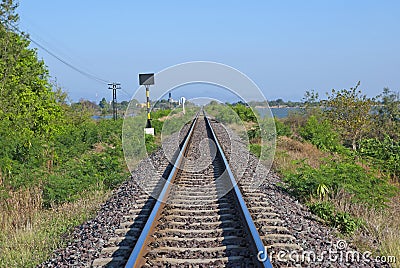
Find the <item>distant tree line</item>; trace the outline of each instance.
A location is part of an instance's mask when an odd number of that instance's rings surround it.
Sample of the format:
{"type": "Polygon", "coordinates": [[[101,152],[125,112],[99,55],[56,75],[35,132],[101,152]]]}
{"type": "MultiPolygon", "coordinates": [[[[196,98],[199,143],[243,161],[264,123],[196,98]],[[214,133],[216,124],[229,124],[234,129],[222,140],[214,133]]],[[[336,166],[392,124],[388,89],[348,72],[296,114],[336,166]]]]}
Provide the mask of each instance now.
{"type": "MultiPolygon", "coordinates": [[[[93,115],[108,115],[112,114],[112,102],[103,97],[99,103],[85,99],[81,99],[77,102],[72,102],[70,105],[71,109],[78,111],[84,111],[89,113],[93,115]]],[[[156,110],[160,109],[164,110],[177,108],[180,104],[177,102],[170,102],[166,99],[162,99],[157,101],[151,101],[152,110],[156,110]]],[[[115,104],[117,108],[119,114],[123,115],[130,103],[137,107],[141,107],[145,109],[144,103],[140,103],[135,99],[130,101],[126,101],[116,102],[115,104]]],[[[185,106],[189,107],[195,105],[190,102],[186,100],[185,106]]]]}
{"type": "MultiPolygon", "coordinates": [[[[304,106],[304,102],[300,101],[284,101],[283,99],[279,98],[275,100],[269,100],[268,103],[269,107],[280,107],[278,108],[285,107],[302,107],[304,106]]],[[[252,101],[248,103],[252,104],[250,105],[253,106],[267,106],[267,102],[263,101],[263,102],[252,101]]]]}

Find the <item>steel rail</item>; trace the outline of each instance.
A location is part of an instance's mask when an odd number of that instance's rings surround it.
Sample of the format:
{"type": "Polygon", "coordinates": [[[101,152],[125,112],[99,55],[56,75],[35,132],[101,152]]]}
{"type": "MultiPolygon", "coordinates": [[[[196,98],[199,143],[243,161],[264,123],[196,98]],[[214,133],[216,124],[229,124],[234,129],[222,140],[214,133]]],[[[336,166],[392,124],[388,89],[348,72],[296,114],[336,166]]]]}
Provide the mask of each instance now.
{"type": "Polygon", "coordinates": [[[267,268],[272,268],[272,265],[269,259],[265,248],[261,238],[255,225],[238,186],[235,178],[229,166],[227,159],[224,154],[222,148],[219,143],[215,133],[208,118],[204,112],[204,116],[213,136],[214,140],[222,159],[225,166],[225,169],[228,174],[234,190],[237,201],[240,207],[240,212],[241,212],[253,242],[256,249],[258,253],[257,257],[264,261],[260,261],[261,266],[267,268]]]}
{"type": "Polygon", "coordinates": [[[157,219],[161,210],[163,207],[171,187],[171,184],[175,177],[177,172],[177,170],[181,163],[188,144],[191,137],[199,115],[199,112],[195,118],[187,135],[184,143],[181,149],[175,162],[174,166],[169,175],[158,198],[156,203],[153,208],[151,213],[140,235],[130,256],[125,266],[126,268],[137,267],[140,263],[142,254],[145,249],[147,243],[146,242],[148,239],[152,230],[157,223],[157,219]]]}
{"type": "MultiPolygon", "coordinates": [[[[179,153],[174,166],[170,173],[166,182],[164,185],[157,201],[153,208],[151,213],[125,266],[126,268],[139,267],[142,261],[141,257],[146,249],[147,242],[150,237],[151,232],[157,223],[157,220],[164,205],[170,191],[171,185],[177,174],[178,169],[181,163],[186,150],[193,133],[194,128],[198,119],[199,114],[197,114],[186,137],[182,148],[179,153]]],[[[260,267],[268,268],[272,268],[272,265],[268,257],[263,243],[244,200],[240,190],[237,184],[228,162],[220,145],[209,120],[203,111],[207,124],[210,129],[217,148],[220,154],[230,179],[241,215],[245,223],[245,226],[251,238],[252,247],[257,250],[258,254],[254,257],[260,258],[263,260],[258,263],[260,267]]]]}

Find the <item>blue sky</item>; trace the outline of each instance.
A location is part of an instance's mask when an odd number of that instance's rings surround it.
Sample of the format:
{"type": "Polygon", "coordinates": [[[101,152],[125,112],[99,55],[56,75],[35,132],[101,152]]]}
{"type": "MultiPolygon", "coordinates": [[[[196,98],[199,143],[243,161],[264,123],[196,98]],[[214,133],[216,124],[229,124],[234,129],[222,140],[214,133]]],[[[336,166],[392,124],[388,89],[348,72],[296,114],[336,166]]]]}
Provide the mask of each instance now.
{"type": "MultiPolygon", "coordinates": [[[[313,89],[323,94],[333,88],[338,89],[353,87],[360,79],[363,92],[372,97],[382,92],[384,86],[396,91],[400,91],[400,1],[322,1],[167,1],[121,1],[86,0],[52,1],[48,0],[30,1],[22,1],[17,11],[20,15],[20,28],[29,33],[33,39],[73,65],[106,80],[120,82],[124,90],[117,95],[119,100],[130,98],[138,87],[138,72],[157,72],[172,65],[190,61],[214,61],[229,65],[245,73],[260,87],[267,99],[301,100],[306,90],[313,89]]],[[[104,84],[91,80],[72,70],[38,48],[39,56],[44,59],[52,75],[69,94],[72,100],[76,101],[82,98],[98,101],[103,97],[111,99],[111,93],[104,84]]]]}

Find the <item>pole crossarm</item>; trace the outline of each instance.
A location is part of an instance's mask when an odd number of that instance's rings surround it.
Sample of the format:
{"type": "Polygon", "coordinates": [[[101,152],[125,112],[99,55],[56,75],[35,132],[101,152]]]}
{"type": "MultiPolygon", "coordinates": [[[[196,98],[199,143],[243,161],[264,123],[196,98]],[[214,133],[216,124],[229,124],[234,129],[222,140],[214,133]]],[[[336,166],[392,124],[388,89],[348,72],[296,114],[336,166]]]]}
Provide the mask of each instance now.
{"type": "Polygon", "coordinates": [[[120,83],[115,83],[109,83],[108,86],[109,86],[108,89],[112,89],[113,91],[112,107],[113,111],[113,119],[116,120],[117,120],[118,116],[117,112],[117,96],[116,91],[119,89],[121,89],[120,83]]]}

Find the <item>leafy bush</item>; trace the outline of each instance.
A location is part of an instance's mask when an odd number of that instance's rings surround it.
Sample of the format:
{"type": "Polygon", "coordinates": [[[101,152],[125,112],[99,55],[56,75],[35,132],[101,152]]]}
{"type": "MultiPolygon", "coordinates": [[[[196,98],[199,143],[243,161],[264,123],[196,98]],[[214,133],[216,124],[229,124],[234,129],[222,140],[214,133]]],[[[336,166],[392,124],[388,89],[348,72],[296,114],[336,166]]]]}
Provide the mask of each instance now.
{"type": "Polygon", "coordinates": [[[274,118],[267,117],[263,117],[259,122],[260,127],[261,131],[261,135],[264,141],[273,141],[275,140],[277,135],[275,127],[275,122],[274,118]]]}
{"type": "Polygon", "coordinates": [[[232,123],[238,124],[242,121],[247,122],[257,122],[257,119],[252,109],[242,104],[227,104],[229,105],[220,104],[214,101],[213,101],[205,107],[206,112],[215,117],[219,121],[225,124],[234,124],[232,123]]]}
{"type": "Polygon", "coordinates": [[[298,132],[299,128],[305,125],[308,119],[308,117],[304,109],[298,109],[300,110],[294,109],[294,111],[289,110],[287,118],[285,118],[285,124],[289,125],[291,129],[292,132],[298,132]]]}
{"type": "Polygon", "coordinates": [[[331,125],[327,120],[322,120],[320,123],[315,116],[310,116],[305,125],[299,129],[299,133],[305,140],[309,141],[320,149],[325,151],[340,152],[344,150],[343,146],[340,143],[338,135],[333,131],[331,125]]]}
{"type": "Polygon", "coordinates": [[[316,202],[318,203],[313,203],[308,205],[309,208],[312,213],[313,213],[323,220],[327,222],[329,222],[332,218],[335,212],[335,208],[332,203],[326,202],[316,202]]]}
{"type": "Polygon", "coordinates": [[[352,196],[352,201],[356,203],[362,203],[374,207],[384,207],[387,200],[395,194],[396,188],[383,179],[377,178],[358,165],[346,162],[337,162],[330,160],[326,164],[322,165],[317,170],[303,163],[297,169],[295,173],[286,174],[284,180],[287,184],[288,189],[295,195],[300,198],[306,200],[312,197],[319,198],[318,188],[322,185],[326,186],[330,194],[333,195],[342,189],[352,196]]]}
{"type": "Polygon", "coordinates": [[[331,203],[327,202],[316,202],[318,203],[309,204],[308,206],[312,212],[323,220],[329,225],[337,228],[344,234],[350,234],[354,232],[361,224],[360,220],[353,217],[348,213],[339,211],[340,212],[336,211],[334,207],[331,203]]]}
{"type": "Polygon", "coordinates": [[[373,106],[373,100],[364,95],[358,88],[360,86],[360,82],[353,88],[348,89],[343,89],[339,91],[332,89],[331,95],[328,95],[328,99],[324,103],[325,107],[330,107],[323,110],[324,117],[332,123],[332,125],[344,141],[352,147],[354,152],[356,149],[356,142],[366,134],[370,132],[372,115],[370,112],[373,106]]]}
{"type": "Polygon", "coordinates": [[[167,116],[171,113],[171,109],[161,109],[151,112],[151,115],[152,119],[157,119],[167,116]]]}
{"type": "Polygon", "coordinates": [[[251,128],[251,129],[247,131],[247,134],[248,138],[250,141],[251,142],[258,140],[261,138],[261,133],[260,128],[257,124],[256,126],[251,128]]]}
{"type": "Polygon", "coordinates": [[[279,136],[285,136],[290,137],[292,134],[290,127],[279,120],[280,119],[275,118],[276,135],[279,136]]]}
{"type": "Polygon", "coordinates": [[[49,173],[43,175],[43,190],[44,202],[46,206],[75,200],[80,197],[81,193],[89,190],[107,189],[115,187],[128,177],[128,173],[126,169],[123,154],[121,136],[122,118],[116,121],[110,120],[90,121],[70,129],[63,133],[57,138],[54,148],[54,157],[52,161],[53,165],[49,173]]]}
{"type": "Polygon", "coordinates": [[[249,147],[250,152],[254,154],[255,156],[260,157],[261,153],[261,145],[259,144],[251,144],[250,142],[249,147]]]}
{"type": "Polygon", "coordinates": [[[360,140],[358,154],[363,157],[371,161],[374,166],[380,168],[384,172],[389,175],[393,177],[400,178],[400,142],[393,139],[386,135],[383,140],[375,139],[377,138],[360,140]]]}
{"type": "Polygon", "coordinates": [[[45,182],[44,189],[44,198],[45,204],[49,206],[53,203],[61,203],[67,201],[73,201],[80,197],[81,193],[88,190],[97,190],[105,188],[113,188],[127,178],[127,175],[122,167],[123,161],[119,158],[115,158],[116,154],[112,148],[108,148],[103,152],[97,153],[93,152],[85,154],[79,159],[72,159],[68,161],[54,173],[49,175],[45,182]]]}
{"type": "Polygon", "coordinates": [[[122,147],[121,135],[122,119],[116,121],[112,120],[105,120],[95,121],[91,120],[83,121],[77,124],[68,123],[50,140],[45,141],[34,137],[30,139],[27,146],[21,146],[20,139],[16,139],[14,143],[10,137],[10,143],[4,147],[9,149],[2,152],[0,159],[0,167],[3,179],[3,187],[14,189],[25,187],[39,186],[43,188],[43,201],[45,206],[76,200],[84,191],[108,188],[113,188],[127,178],[128,174],[125,165],[122,147]]]}
{"type": "Polygon", "coordinates": [[[162,133],[163,126],[163,122],[156,119],[153,119],[151,122],[152,126],[154,129],[154,134],[158,135],[158,134],[162,133]]]}
{"type": "Polygon", "coordinates": [[[147,152],[150,154],[155,151],[158,147],[158,146],[155,142],[155,137],[153,135],[145,134],[145,144],[147,152]]]}
{"type": "Polygon", "coordinates": [[[257,119],[252,109],[242,104],[237,104],[233,105],[230,105],[233,110],[234,110],[241,120],[248,122],[257,122],[257,119]]]}
{"type": "Polygon", "coordinates": [[[332,221],[333,226],[339,229],[342,233],[346,234],[350,234],[354,232],[357,228],[361,226],[361,222],[359,219],[352,217],[349,213],[340,211],[335,214],[335,215],[332,221]]]}
{"type": "Polygon", "coordinates": [[[229,106],[221,104],[211,102],[210,104],[205,107],[206,112],[211,115],[215,117],[215,119],[222,123],[227,124],[240,123],[240,119],[238,116],[229,106]]]}

